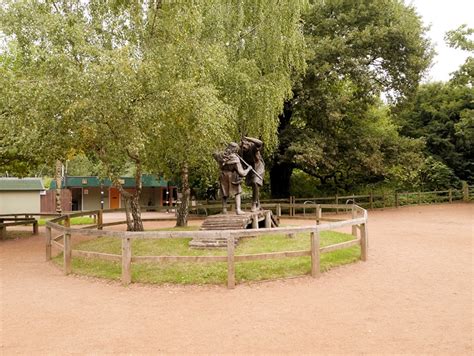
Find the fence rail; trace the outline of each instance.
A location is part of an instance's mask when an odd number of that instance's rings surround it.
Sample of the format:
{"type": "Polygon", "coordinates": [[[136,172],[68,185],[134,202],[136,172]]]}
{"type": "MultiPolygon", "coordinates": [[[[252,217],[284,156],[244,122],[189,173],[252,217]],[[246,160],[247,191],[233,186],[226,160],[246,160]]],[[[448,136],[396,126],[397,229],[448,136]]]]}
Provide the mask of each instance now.
{"type": "MultiPolygon", "coordinates": [[[[428,191],[408,192],[386,192],[376,194],[372,192],[368,194],[337,195],[330,197],[296,197],[292,196],[287,199],[262,199],[261,206],[265,208],[275,209],[274,213],[279,216],[283,215],[287,215],[291,217],[305,217],[309,212],[315,212],[315,205],[320,204],[330,205],[355,204],[366,209],[373,209],[393,207],[397,208],[402,206],[411,205],[417,205],[433,203],[442,203],[447,202],[452,203],[458,201],[469,201],[473,199],[474,195],[474,186],[470,186],[466,184],[460,189],[452,189],[428,191]]],[[[220,204],[216,202],[211,204],[208,202],[196,202],[198,203],[190,208],[195,211],[211,209],[220,209],[220,204]]],[[[250,207],[251,203],[247,202],[243,202],[243,207],[250,207]]],[[[341,209],[336,207],[332,212],[339,213],[341,209]]]]}
{"type": "MultiPolygon", "coordinates": [[[[53,246],[62,250],[64,261],[63,268],[66,275],[72,272],[72,258],[77,256],[102,259],[112,261],[121,261],[122,271],[121,282],[125,285],[131,283],[131,272],[133,263],[144,262],[160,263],[165,261],[182,262],[227,262],[227,288],[235,288],[235,263],[243,261],[265,260],[305,256],[311,256],[311,275],[316,278],[320,273],[320,255],[337,250],[357,245],[361,245],[361,260],[366,261],[367,257],[368,238],[367,231],[367,211],[356,205],[315,204],[315,208],[320,212],[325,209],[333,209],[350,210],[352,218],[340,221],[326,223],[303,227],[287,227],[240,230],[204,231],[149,231],[139,232],[99,230],[99,228],[106,225],[98,221],[94,229],[71,228],[70,223],[71,216],[80,216],[79,213],[62,215],[47,222],[46,227],[47,231],[45,244],[46,254],[46,261],[51,259],[53,246]],[[135,239],[158,239],[181,238],[187,237],[218,237],[227,239],[227,256],[132,256],[132,246],[131,241],[135,239]],[[291,235],[299,233],[310,233],[311,250],[289,251],[240,255],[235,255],[235,239],[250,236],[261,236],[276,233],[291,235]],[[122,241],[122,255],[76,250],[72,250],[72,239],[74,235],[95,237],[106,236],[118,238],[122,241]],[[320,248],[320,232],[348,226],[352,226],[352,234],[355,238],[350,241],[320,248]],[[62,243],[58,241],[62,239],[62,243]]],[[[85,216],[92,212],[83,212],[85,216]]]]}

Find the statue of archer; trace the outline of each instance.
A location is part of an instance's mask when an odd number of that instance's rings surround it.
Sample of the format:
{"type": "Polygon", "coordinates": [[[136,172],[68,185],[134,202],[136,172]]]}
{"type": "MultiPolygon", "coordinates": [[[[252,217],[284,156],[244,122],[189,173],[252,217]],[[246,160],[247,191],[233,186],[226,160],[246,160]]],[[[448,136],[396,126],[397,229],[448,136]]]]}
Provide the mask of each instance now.
{"type": "Polygon", "coordinates": [[[252,188],[252,206],[251,211],[254,212],[260,209],[259,191],[263,184],[263,178],[265,170],[265,165],[261,153],[263,146],[263,142],[259,139],[248,137],[243,137],[241,141],[240,149],[241,157],[242,155],[241,161],[252,168],[246,176],[246,185],[252,188]]]}
{"type": "Polygon", "coordinates": [[[217,152],[213,154],[215,160],[219,163],[221,172],[219,180],[220,182],[220,190],[222,198],[222,213],[227,214],[227,199],[230,197],[235,196],[236,208],[236,214],[243,214],[241,207],[241,198],[242,186],[241,188],[242,177],[247,176],[252,167],[248,166],[245,170],[241,165],[241,158],[238,154],[239,150],[239,145],[232,141],[223,152],[217,152]]]}

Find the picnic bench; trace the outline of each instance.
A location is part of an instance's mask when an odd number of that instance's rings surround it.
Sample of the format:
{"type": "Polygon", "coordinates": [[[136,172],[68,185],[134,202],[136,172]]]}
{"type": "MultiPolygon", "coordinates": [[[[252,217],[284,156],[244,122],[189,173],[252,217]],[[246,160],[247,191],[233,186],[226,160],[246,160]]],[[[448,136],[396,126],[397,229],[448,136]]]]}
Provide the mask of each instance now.
{"type": "Polygon", "coordinates": [[[38,234],[38,220],[30,215],[25,215],[23,218],[13,214],[9,216],[0,216],[0,239],[2,240],[6,239],[7,228],[8,226],[27,225],[32,224],[33,228],[33,233],[34,235],[38,234]]]}

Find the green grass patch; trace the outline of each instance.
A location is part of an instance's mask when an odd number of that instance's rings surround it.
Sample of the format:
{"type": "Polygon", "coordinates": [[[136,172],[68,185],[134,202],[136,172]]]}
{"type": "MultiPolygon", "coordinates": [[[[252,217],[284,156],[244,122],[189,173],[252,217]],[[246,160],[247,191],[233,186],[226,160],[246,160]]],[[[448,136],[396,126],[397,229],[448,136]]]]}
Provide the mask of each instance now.
{"type": "MultiPolygon", "coordinates": [[[[74,217],[70,219],[71,226],[72,225],[91,225],[95,223],[94,220],[94,218],[90,217],[74,217]]],[[[46,219],[40,218],[38,221],[39,226],[45,226],[47,221],[51,220],[50,219],[46,219]]]]}
{"type": "MultiPolygon", "coordinates": [[[[170,283],[175,284],[225,284],[227,280],[227,264],[215,262],[205,263],[173,262],[161,263],[132,263],[132,281],[136,282],[160,284],[170,283]]],[[[302,257],[240,262],[236,262],[236,278],[237,282],[265,280],[309,274],[311,269],[311,262],[309,256],[302,257]]],[[[226,249],[193,249],[189,247],[190,238],[178,238],[174,239],[140,239],[132,241],[132,255],[137,256],[226,256],[226,249]]],[[[290,238],[282,234],[275,234],[253,238],[242,238],[235,251],[235,255],[253,254],[286,251],[309,250],[310,246],[309,232],[305,234],[297,234],[295,238],[290,238]]],[[[92,258],[73,258],[72,267],[74,273],[88,275],[96,277],[119,280],[121,273],[121,264],[92,258]]],[[[334,267],[354,262],[360,258],[360,246],[355,246],[350,248],[321,255],[321,270],[326,271],[334,267]]],[[[116,254],[121,254],[121,242],[119,238],[103,237],[76,244],[73,249],[116,254]]],[[[346,241],[353,239],[352,235],[336,232],[321,232],[321,246],[326,246],[346,241]]],[[[54,258],[58,264],[62,264],[62,254],[54,258]]]]}

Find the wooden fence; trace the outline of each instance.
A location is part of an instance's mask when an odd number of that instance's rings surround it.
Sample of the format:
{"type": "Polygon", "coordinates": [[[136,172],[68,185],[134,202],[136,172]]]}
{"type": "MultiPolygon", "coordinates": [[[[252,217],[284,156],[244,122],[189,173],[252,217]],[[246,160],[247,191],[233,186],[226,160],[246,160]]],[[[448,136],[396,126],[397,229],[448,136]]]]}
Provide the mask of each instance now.
{"type": "MultiPolygon", "coordinates": [[[[316,278],[320,275],[320,255],[326,253],[357,245],[361,245],[361,260],[366,261],[368,246],[367,211],[359,206],[351,204],[331,205],[319,204],[316,208],[320,213],[317,225],[306,227],[295,227],[269,228],[238,230],[204,231],[151,231],[137,232],[100,230],[105,226],[102,211],[93,211],[62,215],[47,222],[46,227],[47,231],[45,244],[46,260],[50,260],[53,246],[63,251],[64,262],[63,267],[66,275],[72,272],[71,262],[73,256],[90,257],[113,261],[121,262],[121,280],[124,285],[131,283],[131,271],[133,263],[142,262],[151,262],[158,263],[166,261],[181,262],[227,262],[227,288],[235,288],[235,262],[306,256],[311,256],[311,275],[316,278]],[[189,238],[198,237],[219,237],[227,240],[227,256],[132,256],[132,239],[152,239],[189,238]],[[309,233],[311,242],[311,250],[289,251],[245,255],[235,255],[235,239],[250,236],[259,236],[276,233],[291,235],[298,233],[309,233]],[[72,249],[72,239],[74,235],[96,237],[107,236],[122,239],[122,255],[75,250],[72,249]],[[354,239],[349,241],[320,248],[320,232],[351,226],[354,239]],[[351,213],[351,219],[321,223],[323,209],[339,209],[351,213]],[[70,219],[76,216],[93,215],[97,216],[96,223],[93,227],[81,228],[71,228],[70,219]]],[[[112,224],[122,224],[125,222],[121,221],[112,224]]]]}
{"type": "MultiPolygon", "coordinates": [[[[279,216],[286,215],[290,217],[312,217],[316,213],[317,205],[323,204],[326,205],[355,204],[366,209],[373,209],[394,207],[396,208],[409,205],[417,205],[435,203],[450,203],[462,201],[471,201],[474,197],[474,186],[469,186],[466,184],[460,189],[451,189],[435,191],[401,192],[388,192],[376,194],[372,192],[368,194],[337,195],[329,197],[296,197],[292,196],[287,199],[261,199],[262,207],[274,210],[274,213],[279,216]]],[[[191,208],[195,213],[210,212],[220,211],[220,203],[199,202],[191,208]]],[[[242,202],[243,208],[250,208],[251,202],[242,202]]],[[[338,214],[341,209],[335,208],[330,211],[338,214]]]]}

